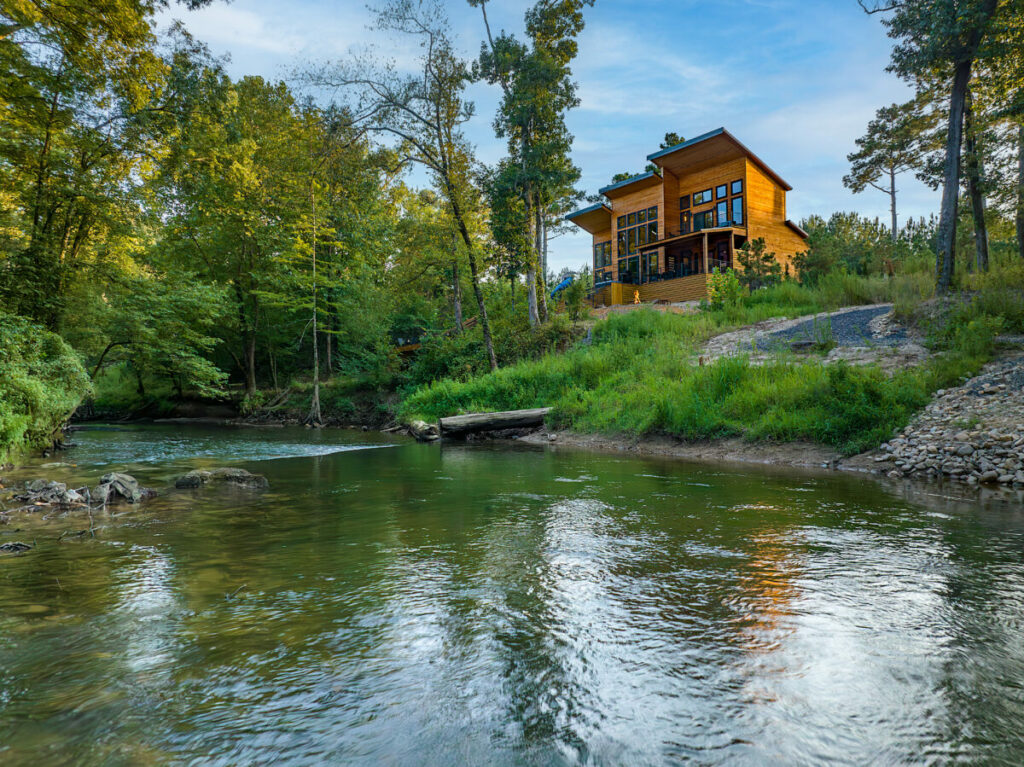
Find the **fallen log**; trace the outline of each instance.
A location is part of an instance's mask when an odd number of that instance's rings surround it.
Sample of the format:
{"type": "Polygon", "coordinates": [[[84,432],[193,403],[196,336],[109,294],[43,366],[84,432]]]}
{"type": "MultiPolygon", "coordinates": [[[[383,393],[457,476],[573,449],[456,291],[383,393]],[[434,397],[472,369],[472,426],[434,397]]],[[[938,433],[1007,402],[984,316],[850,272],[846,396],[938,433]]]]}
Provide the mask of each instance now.
{"type": "Polygon", "coordinates": [[[487,413],[477,413],[441,418],[439,422],[441,437],[456,437],[476,432],[529,427],[543,425],[545,416],[551,411],[550,407],[487,413]]]}

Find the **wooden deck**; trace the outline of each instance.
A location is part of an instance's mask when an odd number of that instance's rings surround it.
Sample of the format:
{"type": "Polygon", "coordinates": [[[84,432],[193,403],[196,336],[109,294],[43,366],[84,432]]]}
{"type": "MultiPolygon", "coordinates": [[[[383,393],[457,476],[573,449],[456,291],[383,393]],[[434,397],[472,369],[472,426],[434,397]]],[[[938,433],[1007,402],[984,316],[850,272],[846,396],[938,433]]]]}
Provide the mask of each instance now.
{"type": "Polygon", "coordinates": [[[618,305],[634,303],[635,293],[639,291],[640,303],[648,303],[654,301],[683,302],[707,298],[707,275],[702,273],[673,279],[659,281],[638,285],[615,283],[604,286],[596,291],[591,301],[594,307],[618,305]]]}

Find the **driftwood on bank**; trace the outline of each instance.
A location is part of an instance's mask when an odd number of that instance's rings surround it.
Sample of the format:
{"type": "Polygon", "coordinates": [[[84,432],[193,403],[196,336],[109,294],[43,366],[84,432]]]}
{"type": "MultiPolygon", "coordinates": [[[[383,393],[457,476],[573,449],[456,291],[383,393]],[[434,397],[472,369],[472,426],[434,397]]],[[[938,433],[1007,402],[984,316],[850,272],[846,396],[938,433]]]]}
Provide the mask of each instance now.
{"type": "Polygon", "coordinates": [[[550,407],[487,413],[477,413],[441,418],[439,422],[441,437],[457,437],[476,432],[531,427],[543,425],[545,416],[551,411],[550,407]]]}

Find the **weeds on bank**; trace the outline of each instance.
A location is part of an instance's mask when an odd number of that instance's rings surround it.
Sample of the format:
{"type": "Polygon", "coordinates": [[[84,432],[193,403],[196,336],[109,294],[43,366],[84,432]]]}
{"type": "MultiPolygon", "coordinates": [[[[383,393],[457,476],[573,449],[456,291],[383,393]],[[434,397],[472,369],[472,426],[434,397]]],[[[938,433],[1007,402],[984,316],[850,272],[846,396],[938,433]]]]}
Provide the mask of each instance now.
{"type": "MultiPolygon", "coordinates": [[[[813,289],[786,282],[744,298],[741,302],[691,316],[641,310],[612,316],[595,326],[591,344],[519,364],[462,382],[443,380],[413,392],[400,406],[399,416],[433,419],[454,413],[553,406],[552,423],[579,431],[631,435],[670,434],[694,441],[730,436],[783,442],[801,440],[826,444],[848,454],[866,450],[893,436],[927,402],[936,389],[949,387],[976,373],[992,353],[994,337],[1008,323],[1024,322],[1024,299],[987,288],[957,316],[958,321],[944,325],[939,354],[923,367],[899,371],[891,377],[876,368],[787,359],[763,365],[751,365],[745,357],[721,358],[708,365],[698,364],[698,349],[712,334],[774,317],[810,314],[853,304],[903,300],[905,307],[916,307],[930,294],[927,279],[912,275],[891,280],[837,274],[825,275],[813,289]]],[[[824,323],[816,339],[826,345],[831,338],[830,324],[824,323]]]]}

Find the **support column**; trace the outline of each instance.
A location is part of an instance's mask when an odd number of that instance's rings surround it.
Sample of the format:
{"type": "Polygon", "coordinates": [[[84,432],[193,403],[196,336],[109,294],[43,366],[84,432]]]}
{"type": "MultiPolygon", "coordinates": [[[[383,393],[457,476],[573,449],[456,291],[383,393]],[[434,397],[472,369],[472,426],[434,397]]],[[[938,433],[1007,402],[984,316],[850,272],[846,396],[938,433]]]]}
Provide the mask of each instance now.
{"type": "Polygon", "coordinates": [[[735,248],[735,234],[730,231],[729,238],[729,262],[730,268],[735,269],[735,262],[734,258],[735,248]]]}
{"type": "Polygon", "coordinates": [[[703,235],[703,271],[705,274],[709,274],[708,245],[708,236],[706,232],[703,235]]]}

